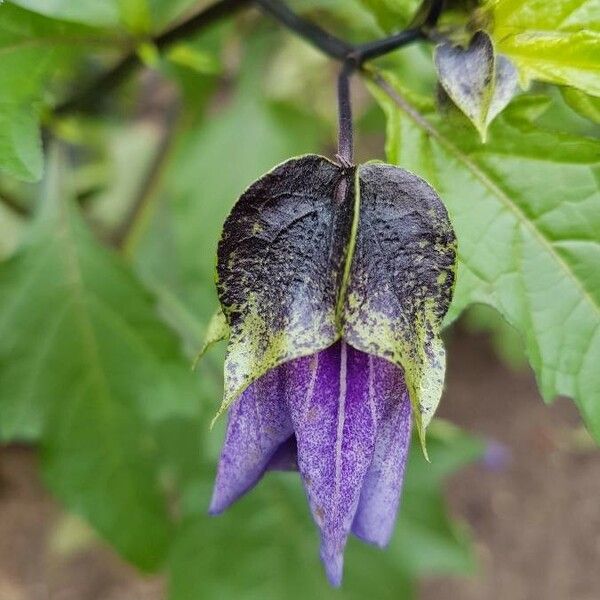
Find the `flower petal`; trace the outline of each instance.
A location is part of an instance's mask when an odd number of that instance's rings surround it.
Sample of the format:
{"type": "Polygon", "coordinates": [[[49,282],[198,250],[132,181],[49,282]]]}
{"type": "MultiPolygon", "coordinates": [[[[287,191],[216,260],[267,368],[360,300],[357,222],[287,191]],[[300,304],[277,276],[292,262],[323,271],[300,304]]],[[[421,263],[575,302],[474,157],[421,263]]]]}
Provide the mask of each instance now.
{"type": "Polygon", "coordinates": [[[219,462],[216,480],[209,512],[213,514],[219,514],[257,483],[277,451],[294,433],[284,397],[282,370],[276,369],[265,375],[249,386],[231,408],[226,436],[219,462]]]}
{"type": "Polygon", "coordinates": [[[286,391],[297,440],[298,464],[313,516],[321,531],[321,556],[330,582],[336,586],[341,583],[344,549],[359,500],[363,479],[370,465],[375,443],[376,420],[368,376],[368,355],[353,349],[344,342],[339,342],[311,357],[291,361],[286,367],[287,384],[286,391]]]}
{"type": "Polygon", "coordinates": [[[297,456],[297,446],[295,436],[291,436],[279,446],[269,461],[267,468],[268,470],[283,471],[298,471],[297,456]]]}
{"type": "Polygon", "coordinates": [[[375,402],[378,419],[377,437],[372,462],[364,480],[359,503],[352,528],[354,534],[365,541],[382,547],[388,544],[393,532],[399,503],[411,436],[411,406],[401,369],[385,360],[374,356],[369,356],[369,368],[371,375],[371,385],[374,390],[372,396],[375,402]]]}

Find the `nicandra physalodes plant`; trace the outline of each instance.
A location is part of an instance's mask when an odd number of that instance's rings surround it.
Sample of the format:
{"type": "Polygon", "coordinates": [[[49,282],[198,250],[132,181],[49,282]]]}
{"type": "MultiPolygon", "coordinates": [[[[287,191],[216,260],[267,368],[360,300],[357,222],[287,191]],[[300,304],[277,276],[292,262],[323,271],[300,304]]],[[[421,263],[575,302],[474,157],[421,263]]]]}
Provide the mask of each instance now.
{"type": "Polygon", "coordinates": [[[219,514],[256,484],[268,469],[298,469],[321,537],[321,556],[330,582],[337,586],[341,583],[344,547],[350,532],[370,543],[385,547],[392,533],[400,497],[413,420],[421,437],[438,403],[444,379],[445,355],[439,328],[451,300],[455,265],[455,236],[444,207],[434,190],[420,178],[402,169],[375,162],[355,167],[341,166],[321,156],[308,155],[282,163],[249,187],[237,202],[225,224],[218,250],[218,294],[230,331],[225,370],[225,392],[222,410],[231,407],[210,510],[219,514]]]}

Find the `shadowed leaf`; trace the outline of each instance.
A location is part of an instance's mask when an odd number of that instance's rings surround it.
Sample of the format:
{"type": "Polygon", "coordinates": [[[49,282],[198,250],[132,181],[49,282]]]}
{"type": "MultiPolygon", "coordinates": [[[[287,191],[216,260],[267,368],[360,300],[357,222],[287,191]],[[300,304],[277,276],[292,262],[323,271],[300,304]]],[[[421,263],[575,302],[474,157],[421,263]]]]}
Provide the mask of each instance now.
{"type": "Polygon", "coordinates": [[[180,355],[178,341],[157,318],[152,298],[119,260],[95,242],[65,190],[63,174],[66,165],[55,160],[49,165],[46,197],[26,245],[0,269],[0,303],[3,309],[0,319],[0,437],[4,440],[41,437],[43,474],[51,490],[73,511],[83,516],[129,560],[143,569],[157,568],[167,548],[170,524],[158,479],[158,457],[151,426],[168,414],[191,414],[195,409],[195,387],[185,360],[180,355]]]}

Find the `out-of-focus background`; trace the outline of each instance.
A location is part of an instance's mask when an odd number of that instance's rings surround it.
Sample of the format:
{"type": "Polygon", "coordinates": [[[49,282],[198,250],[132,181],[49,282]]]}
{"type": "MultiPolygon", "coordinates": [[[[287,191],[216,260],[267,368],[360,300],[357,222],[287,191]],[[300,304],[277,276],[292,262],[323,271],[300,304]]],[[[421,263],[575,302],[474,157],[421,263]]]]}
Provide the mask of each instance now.
{"type": "MultiPolygon", "coordinates": [[[[213,279],[216,244],[224,218],[243,189],[272,166],[294,154],[335,152],[337,65],[252,8],[160,49],[148,40],[210,4],[188,0],[69,1],[21,0],[0,5],[0,226],[0,600],[180,600],[305,598],[594,600],[600,596],[600,455],[570,399],[544,405],[525,355],[523,339],[491,308],[472,306],[444,330],[449,359],[446,391],[429,437],[431,464],[425,462],[417,445],[412,449],[398,527],[390,548],[382,552],[350,540],[342,591],[328,588],[318,560],[317,538],[298,478],[293,474],[269,474],[251,494],[218,519],[205,515],[225,423],[207,428],[221,397],[223,344],[210,351],[193,374],[190,366],[217,305],[213,279]],[[130,54],[142,63],[117,82],[100,78],[130,54]],[[43,132],[44,176],[36,135],[38,124],[43,132]]],[[[289,5],[350,41],[374,39],[408,24],[419,2],[389,2],[381,14],[358,0],[296,0],[289,5]]],[[[477,140],[470,126],[438,91],[429,43],[417,43],[381,60],[403,82],[408,97],[433,99],[457,136],[477,140]]],[[[556,125],[565,136],[598,136],[598,125],[583,118],[561,90],[536,82],[516,103],[512,117],[556,125]]],[[[386,117],[357,76],[353,86],[357,160],[385,159],[386,117]]],[[[446,2],[445,23],[460,23],[479,7],[478,2],[446,2]]],[[[533,195],[547,167],[527,165],[533,195]]],[[[477,194],[465,186],[464,196],[478,202],[477,194]]],[[[501,139],[500,124],[487,148],[501,139]]],[[[433,186],[444,188],[431,167],[433,186]]]]}

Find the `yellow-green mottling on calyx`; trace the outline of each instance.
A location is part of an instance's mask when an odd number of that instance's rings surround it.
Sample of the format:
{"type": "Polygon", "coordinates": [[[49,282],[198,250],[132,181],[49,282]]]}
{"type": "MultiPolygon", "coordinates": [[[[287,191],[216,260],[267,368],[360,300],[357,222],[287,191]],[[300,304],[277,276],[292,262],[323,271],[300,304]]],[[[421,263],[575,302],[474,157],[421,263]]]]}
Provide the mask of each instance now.
{"type": "Polygon", "coordinates": [[[235,206],[225,224],[218,251],[217,282],[219,297],[231,332],[225,366],[225,394],[219,414],[235,401],[248,385],[283,362],[316,353],[342,338],[359,350],[384,358],[403,368],[421,440],[438,403],[444,380],[445,354],[439,334],[442,319],[448,309],[453,290],[456,248],[454,234],[444,207],[434,190],[418,177],[399,168],[380,163],[370,163],[347,170],[321,156],[309,155],[285,161],[249,187],[235,206]],[[346,193],[340,198],[340,184],[346,193]]]}
{"type": "Polygon", "coordinates": [[[229,336],[229,326],[226,318],[221,308],[219,308],[214,314],[208,324],[202,346],[195,358],[192,367],[194,371],[199,361],[210,347],[215,343],[225,339],[229,336]]]}
{"type": "Polygon", "coordinates": [[[340,329],[336,321],[336,309],[352,222],[353,206],[336,200],[336,190],[343,180],[348,176],[347,194],[353,193],[353,169],[344,170],[324,157],[309,155],[289,160],[275,168],[249,187],[234,207],[225,224],[218,250],[217,287],[223,310],[231,329],[231,333],[225,365],[225,391],[220,413],[228,407],[250,383],[281,363],[325,349],[340,338],[340,329]]]}

